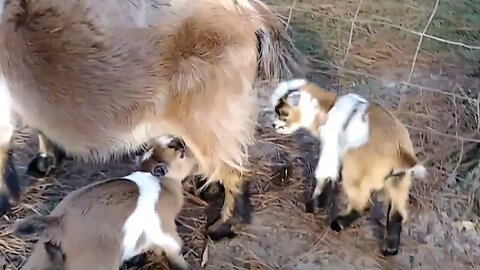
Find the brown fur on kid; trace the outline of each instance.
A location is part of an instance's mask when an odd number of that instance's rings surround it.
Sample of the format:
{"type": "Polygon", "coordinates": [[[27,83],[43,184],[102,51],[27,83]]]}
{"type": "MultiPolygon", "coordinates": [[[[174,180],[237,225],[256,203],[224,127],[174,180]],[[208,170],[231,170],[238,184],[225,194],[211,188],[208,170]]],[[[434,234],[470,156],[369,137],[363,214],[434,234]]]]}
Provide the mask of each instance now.
{"type": "MultiPolygon", "coordinates": [[[[55,208],[48,216],[33,215],[17,223],[15,232],[22,237],[37,237],[38,240],[31,255],[21,269],[26,270],[107,270],[118,270],[123,261],[124,247],[122,243],[124,237],[124,225],[137,206],[140,190],[136,183],[127,177],[111,179],[89,185],[69,193],[55,208]]],[[[152,155],[149,159],[142,162],[140,171],[156,173],[156,168],[160,166],[167,169],[162,172],[170,172],[165,176],[159,176],[160,194],[155,206],[162,231],[176,241],[178,247],[182,247],[182,241],[176,230],[175,220],[183,205],[183,193],[182,180],[190,174],[196,163],[190,152],[169,146],[161,148],[157,146],[156,155],[152,155]],[[158,153],[165,153],[161,157],[158,153]]],[[[164,251],[170,263],[176,267],[183,269],[189,269],[187,264],[179,250],[170,249],[165,246],[152,244],[146,248],[161,256],[164,251]]],[[[147,239],[145,231],[136,242],[136,248],[145,247],[147,239]]]]}
{"type": "MultiPolygon", "coordinates": [[[[385,255],[394,255],[398,253],[402,223],[406,223],[408,216],[408,203],[409,191],[413,177],[425,177],[427,171],[415,155],[414,148],[408,131],[404,124],[388,110],[376,103],[367,101],[357,96],[359,106],[367,105],[366,110],[360,117],[360,125],[368,124],[368,137],[365,143],[345,150],[341,158],[341,173],[333,179],[325,179],[317,177],[317,172],[321,164],[317,165],[316,175],[317,181],[314,196],[307,204],[308,211],[312,211],[317,204],[321,204],[322,199],[331,191],[331,187],[341,175],[342,179],[341,186],[347,196],[348,208],[331,222],[332,230],[339,231],[349,226],[369,208],[371,193],[375,191],[384,191],[389,202],[386,245],[383,250],[385,255]]],[[[321,139],[322,132],[332,132],[325,129],[325,124],[329,118],[329,112],[333,109],[340,97],[334,93],[323,89],[311,82],[298,80],[297,82],[288,84],[295,89],[278,88],[272,98],[276,116],[276,129],[284,133],[292,133],[302,127],[321,139]],[[304,99],[300,102],[287,102],[291,93],[304,99]]],[[[351,122],[347,118],[343,128],[343,133],[351,122]]],[[[352,110],[350,116],[354,116],[356,112],[352,110]]]]}

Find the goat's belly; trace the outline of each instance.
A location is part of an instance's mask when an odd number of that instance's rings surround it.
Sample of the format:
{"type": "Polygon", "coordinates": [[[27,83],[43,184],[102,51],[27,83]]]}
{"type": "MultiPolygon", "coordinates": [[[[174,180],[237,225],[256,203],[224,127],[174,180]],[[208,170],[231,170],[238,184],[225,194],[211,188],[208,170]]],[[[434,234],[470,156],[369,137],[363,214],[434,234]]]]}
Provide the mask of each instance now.
{"type": "Polygon", "coordinates": [[[144,144],[161,134],[157,134],[152,128],[152,124],[145,122],[141,122],[134,126],[123,125],[121,122],[111,123],[104,125],[100,122],[94,121],[68,120],[62,119],[63,110],[57,110],[58,117],[42,114],[42,115],[26,113],[19,116],[22,122],[30,128],[40,132],[50,140],[62,148],[70,155],[85,159],[102,160],[107,160],[114,156],[120,156],[136,150],[144,144]]]}

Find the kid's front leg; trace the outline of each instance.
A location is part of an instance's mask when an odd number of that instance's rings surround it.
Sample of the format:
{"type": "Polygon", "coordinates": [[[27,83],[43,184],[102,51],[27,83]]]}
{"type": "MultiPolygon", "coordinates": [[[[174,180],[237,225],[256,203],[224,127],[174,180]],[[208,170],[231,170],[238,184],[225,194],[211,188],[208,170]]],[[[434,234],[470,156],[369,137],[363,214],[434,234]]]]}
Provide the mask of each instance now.
{"type": "Polygon", "coordinates": [[[316,208],[329,208],[333,203],[334,196],[333,195],[336,184],[340,174],[340,161],[337,153],[336,155],[336,150],[332,150],[327,148],[323,148],[321,152],[320,156],[315,172],[315,188],[313,194],[311,198],[306,204],[306,211],[310,213],[314,213],[316,208]]]}

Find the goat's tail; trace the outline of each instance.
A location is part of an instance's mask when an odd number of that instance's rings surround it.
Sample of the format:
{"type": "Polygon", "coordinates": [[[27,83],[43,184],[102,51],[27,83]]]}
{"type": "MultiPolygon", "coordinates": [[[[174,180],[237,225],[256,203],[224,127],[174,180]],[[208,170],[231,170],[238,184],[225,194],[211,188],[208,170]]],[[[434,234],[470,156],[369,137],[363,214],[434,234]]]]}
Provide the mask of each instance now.
{"type": "Polygon", "coordinates": [[[419,161],[417,157],[412,154],[401,147],[400,146],[397,166],[399,167],[393,169],[392,175],[396,175],[402,173],[413,173],[413,176],[417,178],[425,178],[427,175],[427,171],[423,164],[419,161]]]}
{"type": "Polygon", "coordinates": [[[281,17],[273,12],[264,4],[257,0],[250,0],[249,2],[252,6],[259,14],[261,27],[256,31],[259,61],[258,62],[258,78],[262,80],[278,80],[291,79],[295,77],[304,77],[307,63],[306,58],[296,47],[287,29],[287,25],[281,17]]]}

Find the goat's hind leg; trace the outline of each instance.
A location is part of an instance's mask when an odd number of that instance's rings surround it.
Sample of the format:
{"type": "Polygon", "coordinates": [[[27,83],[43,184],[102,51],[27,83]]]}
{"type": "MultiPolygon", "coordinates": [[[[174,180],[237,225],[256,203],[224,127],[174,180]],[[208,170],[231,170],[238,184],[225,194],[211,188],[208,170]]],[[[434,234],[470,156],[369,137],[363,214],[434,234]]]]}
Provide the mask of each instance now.
{"type": "Polygon", "coordinates": [[[33,160],[29,164],[27,170],[27,174],[33,177],[38,178],[45,177],[48,173],[57,168],[66,157],[65,152],[46,137],[41,133],[39,131],[38,138],[39,148],[39,152],[33,160]]]}
{"type": "Polygon", "coordinates": [[[10,210],[13,201],[19,201],[21,191],[17,172],[13,160],[12,149],[11,149],[14,130],[14,124],[12,123],[11,110],[11,105],[10,92],[2,75],[0,81],[0,177],[3,177],[0,181],[0,216],[2,216],[10,210]]]}
{"type": "Polygon", "coordinates": [[[408,216],[407,208],[411,178],[411,175],[406,175],[396,181],[388,180],[392,181],[386,185],[386,191],[390,200],[387,216],[387,231],[385,244],[382,251],[385,256],[392,256],[397,254],[399,249],[403,222],[404,223],[407,219],[407,214],[408,216]]]}

